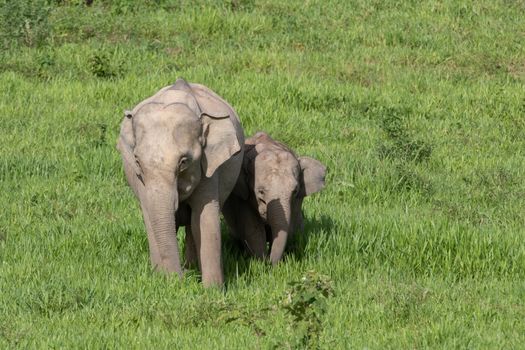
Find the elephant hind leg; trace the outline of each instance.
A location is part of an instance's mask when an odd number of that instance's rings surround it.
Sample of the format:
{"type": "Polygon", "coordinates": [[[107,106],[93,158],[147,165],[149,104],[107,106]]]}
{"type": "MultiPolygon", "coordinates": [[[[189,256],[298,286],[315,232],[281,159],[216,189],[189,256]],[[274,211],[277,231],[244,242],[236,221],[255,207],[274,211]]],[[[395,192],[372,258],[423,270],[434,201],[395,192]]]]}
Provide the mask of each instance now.
{"type": "Polygon", "coordinates": [[[184,268],[189,269],[187,268],[197,267],[198,263],[197,253],[194,238],[192,233],[191,224],[191,209],[187,203],[181,203],[176,213],[176,231],[178,232],[178,227],[185,226],[185,251],[184,268]]]}
{"type": "Polygon", "coordinates": [[[198,266],[198,260],[197,251],[192,231],[191,229],[191,225],[187,225],[185,229],[186,233],[185,238],[185,257],[184,268],[193,268],[198,266]]]}
{"type": "Polygon", "coordinates": [[[221,210],[230,232],[231,236],[237,240],[241,240],[244,233],[244,228],[242,222],[242,215],[240,215],[240,211],[243,211],[242,207],[241,200],[236,196],[232,193],[225,202],[222,207],[221,210]]]}

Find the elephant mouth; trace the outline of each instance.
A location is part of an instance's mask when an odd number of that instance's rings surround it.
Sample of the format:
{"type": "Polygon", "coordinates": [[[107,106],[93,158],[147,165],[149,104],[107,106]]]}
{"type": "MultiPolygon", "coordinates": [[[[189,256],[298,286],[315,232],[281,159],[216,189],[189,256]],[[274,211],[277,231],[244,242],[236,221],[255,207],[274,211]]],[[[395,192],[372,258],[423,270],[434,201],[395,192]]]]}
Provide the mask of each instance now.
{"type": "Polygon", "coordinates": [[[187,186],[178,186],[179,200],[182,201],[187,200],[185,199],[189,198],[193,191],[193,190],[192,186],[188,184],[187,186]]]}
{"type": "Polygon", "coordinates": [[[267,212],[266,208],[259,208],[259,214],[261,218],[262,218],[264,223],[267,224],[267,212]]]}
{"type": "Polygon", "coordinates": [[[196,186],[195,187],[196,180],[192,178],[188,179],[182,176],[178,179],[177,185],[177,189],[179,196],[179,201],[183,201],[190,197],[194,190],[196,186]]]}

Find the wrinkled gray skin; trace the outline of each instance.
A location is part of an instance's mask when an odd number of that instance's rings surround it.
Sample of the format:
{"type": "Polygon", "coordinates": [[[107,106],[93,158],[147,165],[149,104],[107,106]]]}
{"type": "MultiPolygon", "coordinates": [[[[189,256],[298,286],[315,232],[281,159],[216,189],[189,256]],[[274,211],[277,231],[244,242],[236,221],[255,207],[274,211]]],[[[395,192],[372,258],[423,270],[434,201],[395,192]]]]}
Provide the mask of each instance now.
{"type": "Polygon", "coordinates": [[[176,231],[179,226],[186,226],[186,260],[190,263],[199,262],[204,286],[220,285],[224,282],[221,255],[220,208],[234,187],[243,161],[243,131],[236,113],[230,105],[206,87],[198,84],[190,84],[179,78],[175,84],[164,88],[129,111],[125,112],[117,147],[121,154],[127,180],[140,203],[148,237],[151,262],[156,269],[169,273],[175,272],[182,277],[182,271],[177,242],[176,231]]]}
{"type": "Polygon", "coordinates": [[[223,207],[223,214],[235,238],[243,242],[252,255],[261,258],[266,258],[266,243],[271,242],[270,260],[274,265],[279,262],[282,257],[288,237],[297,230],[303,230],[303,219],[301,208],[304,197],[323,189],[326,170],[325,166],[315,159],[307,157],[298,157],[285,145],[274,140],[264,132],[259,132],[252,137],[246,140],[243,165],[235,189],[223,207]]]}

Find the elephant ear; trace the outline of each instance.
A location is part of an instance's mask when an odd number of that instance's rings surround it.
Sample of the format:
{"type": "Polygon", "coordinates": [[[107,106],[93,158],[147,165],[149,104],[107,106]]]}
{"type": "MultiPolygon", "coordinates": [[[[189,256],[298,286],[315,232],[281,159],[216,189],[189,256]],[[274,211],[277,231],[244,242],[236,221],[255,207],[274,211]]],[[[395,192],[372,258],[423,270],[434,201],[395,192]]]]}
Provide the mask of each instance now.
{"type": "Polygon", "coordinates": [[[203,128],[203,135],[204,157],[202,157],[202,167],[206,177],[210,177],[216,172],[217,168],[241,150],[240,141],[237,135],[237,130],[234,124],[234,120],[235,116],[229,117],[232,112],[221,98],[202,85],[196,84],[191,84],[192,91],[201,111],[201,117],[203,128]]]}
{"type": "Polygon", "coordinates": [[[318,192],[324,188],[325,184],[326,167],[322,163],[315,159],[308,157],[298,157],[301,169],[301,195],[306,196],[318,192]]]}
{"type": "Polygon", "coordinates": [[[135,144],[132,121],[132,111],[125,111],[124,114],[125,116],[121,124],[121,128],[119,138],[117,144],[117,149],[119,150],[124,161],[138,173],[140,171],[137,167],[133,151],[135,144]]]}
{"type": "Polygon", "coordinates": [[[202,114],[215,118],[220,119],[225,118],[230,116],[231,112],[226,103],[222,98],[204,86],[199,84],[192,83],[191,87],[193,94],[197,101],[200,108],[202,114]]]}
{"type": "Polygon", "coordinates": [[[204,155],[201,159],[201,165],[206,177],[210,177],[216,172],[217,168],[241,150],[236,130],[229,116],[219,118],[203,113],[201,116],[203,128],[203,133],[204,155]]]}

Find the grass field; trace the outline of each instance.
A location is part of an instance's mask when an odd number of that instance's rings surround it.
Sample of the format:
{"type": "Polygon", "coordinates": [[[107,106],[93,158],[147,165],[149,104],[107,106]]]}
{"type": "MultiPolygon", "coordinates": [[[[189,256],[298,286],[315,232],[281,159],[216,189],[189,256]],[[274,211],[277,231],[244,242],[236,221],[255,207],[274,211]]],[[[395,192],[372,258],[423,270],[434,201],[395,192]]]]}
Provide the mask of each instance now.
{"type": "Polygon", "coordinates": [[[173,348],[177,349],[286,348],[344,349],[349,348],[525,348],[525,3],[521,1],[279,1],[275,0],[189,1],[96,1],[88,8],[80,1],[0,1],[0,262],[0,348],[173,348]],[[224,230],[223,252],[226,280],[225,290],[206,290],[200,284],[198,271],[190,271],[183,281],[151,272],[146,236],[139,207],[125,181],[116,144],[122,112],[180,77],[212,87],[237,109],[247,135],[263,129],[303,155],[314,156],[328,166],[327,188],[305,201],[306,233],[293,244],[283,263],[273,269],[238,252],[224,230]]]}

